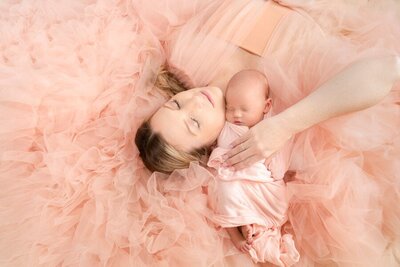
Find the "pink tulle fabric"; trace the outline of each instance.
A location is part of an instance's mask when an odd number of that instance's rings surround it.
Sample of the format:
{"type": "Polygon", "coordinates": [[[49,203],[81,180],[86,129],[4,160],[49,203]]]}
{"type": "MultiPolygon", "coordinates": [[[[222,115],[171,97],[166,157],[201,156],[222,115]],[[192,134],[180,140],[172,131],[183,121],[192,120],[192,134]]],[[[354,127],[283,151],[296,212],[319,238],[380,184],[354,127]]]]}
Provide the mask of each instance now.
{"type": "MultiPolygon", "coordinates": [[[[210,221],[212,212],[207,205],[206,188],[214,176],[207,170],[194,162],[187,170],[176,171],[169,176],[150,172],[144,168],[133,141],[138,125],[165,101],[165,96],[152,86],[160,65],[167,61],[193,86],[206,85],[214,78],[220,67],[237,48],[232,42],[240,42],[255,22],[265,1],[181,0],[102,0],[18,1],[4,0],[0,5],[0,265],[7,266],[256,266],[247,255],[238,253],[224,231],[217,231],[210,221]]],[[[400,107],[399,84],[381,103],[363,111],[327,121],[297,135],[291,146],[290,168],[297,173],[287,185],[290,201],[288,213],[290,223],[284,230],[292,234],[300,255],[298,266],[398,266],[400,256],[400,107]]],[[[301,1],[281,0],[280,4],[287,6],[294,11],[276,31],[260,61],[269,80],[278,111],[299,100],[348,64],[359,58],[375,55],[400,53],[399,4],[395,1],[301,1]]]]}
{"type": "Polygon", "coordinates": [[[224,228],[248,225],[252,227],[254,233],[260,233],[254,241],[249,253],[254,262],[270,262],[280,266],[291,266],[299,260],[299,255],[290,234],[286,234],[285,238],[281,237],[281,226],[287,221],[287,216],[288,202],[285,183],[282,179],[275,179],[272,174],[264,164],[264,160],[255,163],[251,166],[239,171],[233,171],[228,168],[223,166],[224,161],[222,157],[225,153],[229,151],[229,144],[249,130],[248,126],[241,126],[226,122],[218,138],[217,147],[212,151],[207,165],[215,169],[216,173],[214,182],[210,182],[208,192],[210,205],[214,212],[211,221],[224,228]]]}

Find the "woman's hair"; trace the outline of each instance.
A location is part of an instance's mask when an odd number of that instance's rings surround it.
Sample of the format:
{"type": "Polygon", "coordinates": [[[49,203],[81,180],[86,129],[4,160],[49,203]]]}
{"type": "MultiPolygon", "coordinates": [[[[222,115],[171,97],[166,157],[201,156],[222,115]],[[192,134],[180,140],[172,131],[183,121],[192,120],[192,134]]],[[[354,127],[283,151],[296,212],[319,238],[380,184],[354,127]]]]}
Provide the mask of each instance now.
{"type": "Polygon", "coordinates": [[[166,93],[170,96],[172,96],[183,91],[187,90],[189,88],[186,88],[182,82],[178,80],[178,79],[175,75],[168,71],[166,66],[164,65],[162,66],[161,66],[155,82],[154,86],[158,88],[162,91],[166,93]]]}
{"type": "MultiPolygon", "coordinates": [[[[150,120],[146,120],[139,128],[136,134],[135,141],[136,145],[139,149],[140,155],[145,166],[151,171],[157,171],[165,173],[170,173],[176,169],[181,169],[188,168],[191,161],[198,161],[202,162],[203,157],[209,154],[209,149],[206,147],[196,149],[190,152],[186,152],[179,150],[168,144],[160,134],[154,132],[150,126],[150,120]]],[[[185,86],[171,73],[167,70],[165,66],[162,66],[158,74],[155,82],[155,86],[166,93],[171,96],[186,90],[185,86]]]]}
{"type": "Polygon", "coordinates": [[[205,147],[188,152],[181,151],[168,144],[162,136],[151,129],[149,121],[145,121],[139,128],[136,134],[135,141],[136,145],[138,148],[144,164],[150,171],[157,171],[165,173],[170,173],[176,169],[180,169],[189,168],[190,162],[197,161],[202,162],[202,158],[209,153],[208,147],[205,147]]]}

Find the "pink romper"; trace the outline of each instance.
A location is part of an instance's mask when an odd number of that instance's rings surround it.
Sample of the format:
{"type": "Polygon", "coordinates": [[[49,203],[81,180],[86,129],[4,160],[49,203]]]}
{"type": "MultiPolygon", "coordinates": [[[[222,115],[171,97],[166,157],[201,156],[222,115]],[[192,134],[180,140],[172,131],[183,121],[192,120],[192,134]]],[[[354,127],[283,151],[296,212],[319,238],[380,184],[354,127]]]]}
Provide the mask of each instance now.
{"type": "Polygon", "coordinates": [[[288,200],[286,194],[286,188],[283,179],[283,171],[278,170],[283,168],[284,164],[279,164],[279,162],[273,160],[270,165],[277,165],[279,168],[273,168],[278,177],[273,176],[271,172],[265,165],[263,159],[249,167],[239,171],[232,171],[222,166],[222,155],[228,151],[230,143],[249,130],[247,126],[240,126],[227,122],[226,123],[218,139],[218,147],[213,150],[209,159],[208,166],[216,170],[215,182],[209,189],[209,195],[210,205],[214,211],[213,222],[224,228],[246,225],[252,226],[254,230],[261,233],[254,241],[250,251],[250,255],[255,262],[271,262],[279,266],[289,266],[295,263],[299,260],[299,254],[296,249],[291,234],[286,234],[281,237],[281,227],[287,220],[288,200]]]}

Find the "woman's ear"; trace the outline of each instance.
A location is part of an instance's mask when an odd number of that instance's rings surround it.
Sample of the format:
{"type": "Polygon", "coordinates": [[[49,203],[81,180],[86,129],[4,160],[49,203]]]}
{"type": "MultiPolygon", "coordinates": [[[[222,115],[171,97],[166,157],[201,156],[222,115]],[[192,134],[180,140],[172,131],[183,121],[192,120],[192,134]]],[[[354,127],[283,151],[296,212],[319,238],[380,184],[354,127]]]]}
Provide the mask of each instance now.
{"type": "Polygon", "coordinates": [[[271,108],[272,106],[272,100],[271,98],[267,98],[265,101],[265,103],[264,112],[263,110],[264,114],[267,114],[271,108]]]}

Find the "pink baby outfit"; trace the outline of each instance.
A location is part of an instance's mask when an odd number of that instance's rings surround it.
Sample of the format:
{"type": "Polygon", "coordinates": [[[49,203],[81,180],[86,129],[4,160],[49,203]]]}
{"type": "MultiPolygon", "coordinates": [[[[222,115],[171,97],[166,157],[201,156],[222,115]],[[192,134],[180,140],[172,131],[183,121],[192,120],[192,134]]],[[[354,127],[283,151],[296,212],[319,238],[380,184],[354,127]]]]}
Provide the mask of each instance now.
{"type": "MultiPolygon", "coordinates": [[[[262,160],[245,169],[238,171],[232,171],[227,168],[222,166],[223,161],[222,156],[230,149],[229,144],[248,130],[248,126],[240,126],[227,122],[226,123],[218,139],[218,146],[211,154],[208,164],[208,166],[215,168],[217,172],[215,179],[215,183],[210,187],[209,195],[210,205],[214,211],[213,221],[222,227],[236,227],[244,225],[251,225],[254,231],[261,233],[254,241],[250,251],[250,255],[255,262],[271,262],[279,266],[289,266],[295,263],[299,260],[299,254],[296,249],[291,235],[287,234],[281,236],[281,226],[286,222],[287,218],[286,214],[288,207],[288,202],[286,194],[286,187],[281,175],[275,179],[262,160]]],[[[283,163],[278,166],[284,166],[283,163]]]]}

